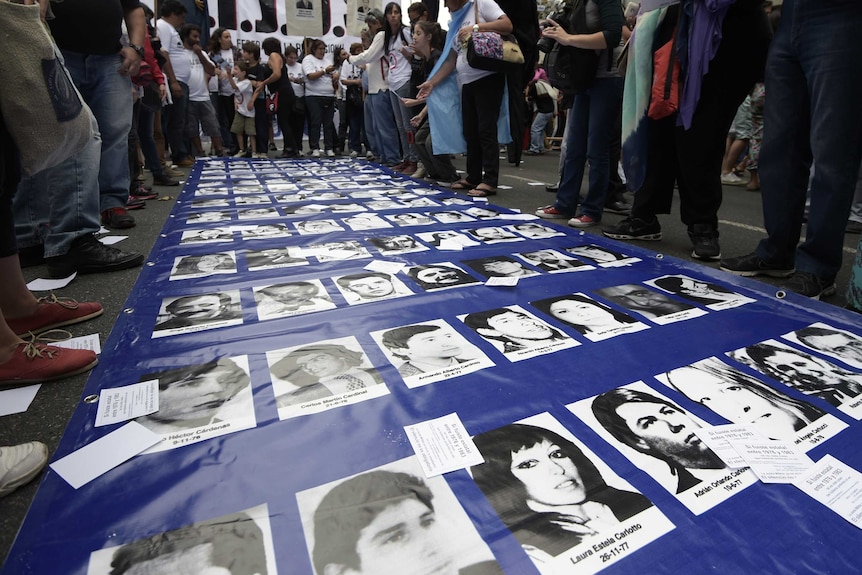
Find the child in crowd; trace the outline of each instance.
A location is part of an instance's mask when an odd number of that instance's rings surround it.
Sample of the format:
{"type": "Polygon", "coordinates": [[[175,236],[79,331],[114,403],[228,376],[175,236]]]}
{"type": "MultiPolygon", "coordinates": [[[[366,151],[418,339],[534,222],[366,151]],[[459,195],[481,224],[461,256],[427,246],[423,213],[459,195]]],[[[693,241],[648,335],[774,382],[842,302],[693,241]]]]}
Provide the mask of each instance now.
{"type": "Polygon", "coordinates": [[[247,77],[250,64],[244,60],[238,60],[232,71],[232,77],[228,78],[234,93],[236,114],[230,130],[236,137],[240,150],[234,157],[251,157],[257,154],[257,148],[255,122],[255,111],[253,95],[254,90],[251,82],[247,77]],[[247,135],[250,146],[251,151],[243,150],[243,144],[247,135]]]}

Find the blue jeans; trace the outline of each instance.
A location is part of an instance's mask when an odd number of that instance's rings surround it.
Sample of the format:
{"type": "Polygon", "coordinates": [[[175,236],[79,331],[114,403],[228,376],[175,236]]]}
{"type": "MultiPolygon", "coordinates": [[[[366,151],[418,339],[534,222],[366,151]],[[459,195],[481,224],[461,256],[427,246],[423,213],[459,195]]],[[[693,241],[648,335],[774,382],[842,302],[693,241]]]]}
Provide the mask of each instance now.
{"type": "Polygon", "coordinates": [[[398,164],[400,159],[399,142],[388,90],[373,94],[369,94],[366,101],[371,100],[373,119],[373,131],[368,131],[368,138],[374,140],[376,151],[379,155],[381,164],[390,166],[398,164]]]}
{"type": "Polygon", "coordinates": [[[759,163],[764,222],[768,237],[759,243],[756,252],[759,257],[785,265],[795,264],[796,269],[831,281],[841,266],[845,224],[849,215],[862,154],[862,51],[857,36],[862,24],[862,10],[852,0],[785,0],[782,10],[782,22],[770,47],[765,80],[769,103],[764,108],[764,134],[759,163]],[[810,192],[810,210],[805,241],[797,247],[801,232],[809,170],[812,160],[816,165],[810,192]]]}
{"type": "Polygon", "coordinates": [[[414,144],[414,140],[415,134],[410,122],[413,115],[412,110],[403,104],[399,99],[409,97],[411,91],[410,82],[408,81],[397,90],[389,90],[392,112],[394,116],[404,161],[417,162],[417,156],[414,144]]]}
{"type": "Polygon", "coordinates": [[[115,207],[124,207],[128,198],[130,175],[128,167],[128,137],[132,122],[132,108],[131,81],[118,73],[122,60],[118,54],[108,55],[89,55],[63,50],[66,65],[76,86],[93,113],[98,123],[102,144],[98,181],[100,194],[100,212],[115,207]]]}
{"type": "Polygon", "coordinates": [[[324,146],[325,150],[331,150],[334,148],[335,132],[334,122],[335,98],[326,96],[306,96],[306,103],[308,115],[308,132],[309,146],[312,151],[319,148],[321,129],[323,130],[324,146]]]}
{"type": "Polygon", "coordinates": [[[575,96],[573,105],[568,114],[566,148],[563,173],[555,203],[557,209],[569,215],[575,215],[586,164],[589,161],[589,189],[581,207],[581,212],[599,222],[603,212],[609,179],[609,153],[611,133],[622,102],[623,78],[611,78],[597,78],[588,90],[575,96]]]}
{"type": "Polygon", "coordinates": [[[531,126],[531,133],[529,150],[533,152],[542,153],[544,150],[544,145],[545,129],[554,116],[553,112],[545,112],[547,113],[538,112],[535,117],[531,126]]]}
{"type": "MultiPolygon", "coordinates": [[[[50,257],[62,255],[68,252],[73,241],[80,236],[97,232],[100,228],[99,213],[99,166],[102,143],[93,117],[94,139],[76,154],[55,167],[44,170],[32,176],[22,178],[13,199],[16,238],[19,247],[30,247],[44,243],[44,257],[50,257]]],[[[128,170],[127,159],[122,159],[121,166],[128,170]]]]}

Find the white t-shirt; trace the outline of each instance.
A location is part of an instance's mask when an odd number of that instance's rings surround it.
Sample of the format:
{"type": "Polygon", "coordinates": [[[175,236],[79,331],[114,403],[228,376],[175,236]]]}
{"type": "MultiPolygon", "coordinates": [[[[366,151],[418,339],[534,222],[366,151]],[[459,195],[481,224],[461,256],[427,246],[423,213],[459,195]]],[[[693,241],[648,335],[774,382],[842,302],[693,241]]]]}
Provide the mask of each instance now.
{"type": "Polygon", "coordinates": [[[296,97],[305,97],[305,84],[292,81],[305,78],[302,65],[298,62],[291,66],[287,66],[288,77],[290,78],[293,90],[296,97]]]}
{"type": "MultiPolygon", "coordinates": [[[[466,48],[462,48],[460,41],[456,40],[451,44],[457,55],[456,68],[458,73],[459,83],[462,85],[471,83],[477,80],[491,75],[495,73],[490,71],[476,69],[470,66],[467,61],[466,52],[466,48]]],[[[494,22],[506,13],[498,6],[494,0],[474,0],[477,2],[479,17],[479,22],[494,22]]],[[[475,22],[475,8],[470,8],[466,14],[462,23],[462,28],[466,27],[471,29],[475,22]]]]}
{"type": "Polygon", "coordinates": [[[159,18],[156,23],[158,35],[163,47],[168,53],[177,81],[187,83],[191,72],[189,63],[184,54],[185,50],[178,31],[169,23],[159,18]]]}
{"type": "Polygon", "coordinates": [[[254,90],[249,79],[242,80],[235,80],[237,87],[233,92],[237,107],[237,112],[244,117],[254,117],[255,113],[254,109],[250,110],[247,109],[247,104],[252,98],[254,90]]]}
{"type": "Polygon", "coordinates": [[[358,65],[366,65],[366,73],[368,80],[368,87],[367,92],[370,94],[376,94],[389,89],[388,77],[388,66],[384,68],[383,63],[383,45],[384,31],[379,31],[374,37],[370,46],[366,50],[359,54],[350,56],[349,61],[358,65]]]}
{"type": "MultiPolygon", "coordinates": [[[[221,50],[217,55],[209,58],[216,66],[217,70],[220,69],[225,71],[231,75],[234,64],[234,53],[232,49],[227,50],[221,50]],[[220,60],[221,64],[216,63],[220,60]]],[[[226,78],[221,78],[216,74],[209,79],[209,92],[217,92],[222,96],[229,96],[233,95],[232,87],[226,78]]]]}
{"type": "MultiPolygon", "coordinates": [[[[189,100],[197,102],[204,101],[210,101],[207,79],[203,64],[198,56],[194,51],[186,49],[185,51],[189,64],[190,70],[190,74],[188,82],[189,90],[189,100]]],[[[209,60],[207,53],[202,53],[203,58],[209,60]]]]}
{"type": "Polygon", "coordinates": [[[409,58],[405,57],[401,52],[401,48],[405,46],[409,46],[412,41],[412,35],[409,28],[404,27],[402,30],[405,41],[401,39],[402,33],[394,34],[390,40],[390,47],[388,55],[389,67],[389,74],[388,78],[390,89],[394,91],[399,89],[410,80],[412,70],[409,58]]]}
{"type": "Polygon", "coordinates": [[[335,90],[332,83],[332,76],[325,74],[314,80],[309,78],[309,74],[324,70],[333,63],[327,56],[322,59],[318,59],[310,54],[305,56],[302,62],[302,68],[306,77],[305,92],[305,96],[324,96],[335,97],[335,90]]]}

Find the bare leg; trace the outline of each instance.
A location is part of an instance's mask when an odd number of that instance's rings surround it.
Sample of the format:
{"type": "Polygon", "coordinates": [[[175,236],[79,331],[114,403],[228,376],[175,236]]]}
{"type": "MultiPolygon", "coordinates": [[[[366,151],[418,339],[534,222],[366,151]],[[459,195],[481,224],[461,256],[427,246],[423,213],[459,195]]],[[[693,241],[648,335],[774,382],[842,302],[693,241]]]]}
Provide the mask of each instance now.
{"type": "MultiPolygon", "coordinates": [[[[27,288],[20,266],[17,254],[0,259],[0,277],[4,278],[0,285],[0,310],[4,317],[13,318],[25,317],[34,313],[38,305],[38,301],[27,288]]],[[[3,327],[8,328],[4,320],[3,327]]],[[[6,340],[0,337],[0,341],[6,340]]]]}

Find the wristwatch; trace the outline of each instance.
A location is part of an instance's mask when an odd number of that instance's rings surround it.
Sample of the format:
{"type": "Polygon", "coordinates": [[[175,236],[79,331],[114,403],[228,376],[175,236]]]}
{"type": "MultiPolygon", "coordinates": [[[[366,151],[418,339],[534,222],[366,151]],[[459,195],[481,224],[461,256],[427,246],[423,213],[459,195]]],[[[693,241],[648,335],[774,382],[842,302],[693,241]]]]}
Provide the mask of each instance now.
{"type": "Polygon", "coordinates": [[[479,32],[479,27],[478,23],[473,25],[472,30],[475,33],[479,32]]]}
{"type": "Polygon", "coordinates": [[[144,48],[141,46],[133,44],[129,44],[129,48],[133,49],[139,56],[143,61],[145,54],[144,48]]]}

